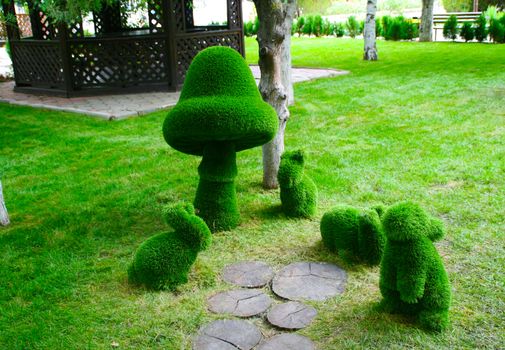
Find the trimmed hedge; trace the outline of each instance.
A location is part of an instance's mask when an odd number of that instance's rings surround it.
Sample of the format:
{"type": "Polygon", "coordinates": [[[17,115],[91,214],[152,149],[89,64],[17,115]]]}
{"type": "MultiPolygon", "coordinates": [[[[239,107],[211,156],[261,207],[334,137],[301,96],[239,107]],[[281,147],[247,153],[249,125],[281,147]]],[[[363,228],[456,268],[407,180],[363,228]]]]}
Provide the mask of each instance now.
{"type": "Polygon", "coordinates": [[[133,260],[128,269],[128,278],[130,283],[144,285],[148,288],[156,290],[165,289],[172,290],[179,285],[187,282],[189,270],[196,259],[198,252],[207,249],[212,239],[210,230],[202,219],[195,215],[194,209],[191,204],[178,204],[164,208],[164,216],[167,223],[173,228],[175,232],[167,232],[154,235],[142,243],[137,250],[133,260]]]}
{"type": "Polygon", "coordinates": [[[454,41],[457,37],[460,31],[459,30],[457,18],[455,15],[451,15],[446,21],[444,24],[443,29],[443,35],[446,39],[450,39],[454,41]]]}
{"type": "Polygon", "coordinates": [[[441,221],[428,215],[419,205],[409,202],[403,202],[390,207],[384,215],[382,221],[387,240],[381,264],[380,279],[380,288],[383,298],[381,305],[387,312],[404,314],[417,316],[418,320],[423,327],[435,331],[441,331],[449,325],[448,312],[451,296],[449,280],[442,261],[433,243],[443,237],[444,229],[441,221]]]}
{"type": "Polygon", "coordinates": [[[198,169],[200,180],[195,200],[195,207],[199,216],[203,218],[213,232],[232,229],[239,224],[239,212],[236,200],[236,194],[234,181],[237,174],[236,161],[236,152],[265,144],[275,136],[278,128],[278,119],[275,110],[262,99],[250,69],[241,55],[236,51],[228,47],[214,46],[201,51],[194,59],[188,70],[179,102],[168,114],[163,125],[163,134],[167,143],[178,151],[204,157],[198,169]]]}
{"type": "Polygon", "coordinates": [[[359,210],[353,207],[347,206],[339,206],[324,214],[320,224],[320,230],[323,243],[331,252],[338,253],[343,259],[354,262],[359,261],[372,266],[380,263],[385,242],[385,235],[384,235],[380,218],[384,210],[382,206],[378,206],[368,210],[359,210]]]}
{"type": "Polygon", "coordinates": [[[309,218],[315,215],[317,203],[317,188],[312,179],[304,174],[304,163],[305,159],[303,151],[296,151],[286,152],[282,155],[278,175],[278,180],[280,187],[280,197],[283,211],[287,216],[309,218]]]}

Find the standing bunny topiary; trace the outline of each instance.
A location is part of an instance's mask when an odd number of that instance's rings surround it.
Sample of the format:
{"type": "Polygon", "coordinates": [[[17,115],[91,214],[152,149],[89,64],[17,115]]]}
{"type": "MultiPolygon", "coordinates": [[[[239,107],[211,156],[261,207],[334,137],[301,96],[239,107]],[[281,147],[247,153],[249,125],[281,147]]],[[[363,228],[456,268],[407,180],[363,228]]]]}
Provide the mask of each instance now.
{"type": "Polygon", "coordinates": [[[211,243],[211,232],[203,220],[196,215],[192,204],[178,204],[164,208],[164,215],[167,222],[176,231],[162,233],[152,236],[141,244],[137,250],[133,261],[128,269],[128,278],[131,283],[144,285],[150,289],[174,289],[176,286],[187,282],[189,269],[195,262],[198,252],[205,250],[211,243]]]}
{"type": "Polygon", "coordinates": [[[381,259],[386,239],[382,227],[380,217],[384,211],[383,206],[377,206],[371,209],[362,211],[350,206],[339,206],[324,214],[320,225],[320,229],[323,243],[330,251],[339,253],[344,259],[354,261],[361,261],[369,265],[378,265],[381,259]]]}
{"type": "Polygon", "coordinates": [[[280,187],[280,195],[283,211],[287,216],[308,218],[313,216],[316,212],[317,198],[317,189],[312,179],[304,174],[304,153],[299,150],[284,153],[281,158],[278,175],[278,180],[280,187]]]}
{"type": "Polygon", "coordinates": [[[423,327],[435,331],[441,331],[448,326],[448,313],[451,296],[449,280],[442,261],[433,243],[443,237],[444,229],[441,221],[428,215],[419,205],[409,202],[404,202],[395,205],[387,210],[383,218],[383,224],[387,240],[381,265],[380,288],[383,298],[382,305],[385,310],[392,313],[399,313],[417,316],[420,323],[423,327]]]}

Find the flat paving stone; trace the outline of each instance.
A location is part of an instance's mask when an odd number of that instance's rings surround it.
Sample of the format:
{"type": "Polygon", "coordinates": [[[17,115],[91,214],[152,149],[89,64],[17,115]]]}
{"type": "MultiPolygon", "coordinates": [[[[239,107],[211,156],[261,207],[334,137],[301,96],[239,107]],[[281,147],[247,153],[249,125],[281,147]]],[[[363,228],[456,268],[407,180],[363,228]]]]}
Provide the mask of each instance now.
{"type": "Polygon", "coordinates": [[[260,290],[246,289],[237,289],[216,294],[208,299],[209,310],[215,313],[224,314],[230,314],[241,317],[251,317],[265,312],[270,306],[272,302],[271,298],[260,290]]]}
{"type": "Polygon", "coordinates": [[[281,304],[275,306],[268,312],[267,317],[268,322],[277,327],[287,329],[301,329],[307,327],[312,321],[317,314],[316,309],[308,305],[298,302],[289,302],[281,304]]]}
{"type": "Polygon", "coordinates": [[[269,339],[258,347],[257,350],[315,350],[315,344],[309,339],[303,336],[297,334],[291,333],[286,334],[281,334],[273,337],[269,339]]]}
{"type": "Polygon", "coordinates": [[[254,261],[244,261],[226,267],[223,271],[223,279],[227,282],[238,286],[250,288],[255,288],[262,287],[269,283],[273,277],[274,274],[272,268],[264,262],[254,261]]]}
{"type": "Polygon", "coordinates": [[[272,289],[275,294],[283,298],[291,300],[305,300],[322,301],[339,294],[343,293],[347,279],[347,275],[345,271],[333,264],[309,262],[298,262],[287,266],[277,273],[272,282],[272,289]]]}
{"type": "Polygon", "coordinates": [[[259,329],[254,325],[248,322],[240,320],[217,320],[201,328],[193,344],[193,350],[249,350],[256,346],[262,339],[262,335],[259,329]]]}

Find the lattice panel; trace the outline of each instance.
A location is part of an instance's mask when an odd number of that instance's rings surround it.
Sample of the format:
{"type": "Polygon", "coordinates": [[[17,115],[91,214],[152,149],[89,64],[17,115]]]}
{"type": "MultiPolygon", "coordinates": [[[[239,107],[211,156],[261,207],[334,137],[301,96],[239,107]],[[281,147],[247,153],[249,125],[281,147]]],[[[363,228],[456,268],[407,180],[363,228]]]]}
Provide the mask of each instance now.
{"type": "Polygon", "coordinates": [[[148,9],[149,27],[151,33],[159,33],[163,32],[163,17],[164,13],[162,4],[162,0],[149,0],[148,5],[148,9]]]}
{"type": "Polygon", "coordinates": [[[70,38],[83,38],[84,36],[84,32],[83,28],[82,19],[78,19],[74,21],[68,26],[68,28],[67,33],[70,38]]]}
{"type": "Polygon", "coordinates": [[[240,1],[242,0],[229,0],[228,19],[228,25],[230,29],[239,28],[241,28],[241,6],[240,1]]]}
{"type": "Polygon", "coordinates": [[[203,36],[187,37],[177,38],[176,41],[177,67],[178,84],[183,84],[185,78],[186,72],[193,58],[202,50],[211,46],[226,46],[231,47],[240,52],[241,39],[239,33],[233,33],[221,35],[215,33],[203,36]]]}
{"type": "Polygon", "coordinates": [[[32,37],[33,35],[32,31],[30,18],[29,15],[25,14],[17,14],[17,21],[21,37],[23,38],[28,37],[32,37]]]}
{"type": "Polygon", "coordinates": [[[35,43],[19,42],[11,42],[12,48],[13,61],[15,68],[15,78],[17,84],[43,85],[50,87],[61,87],[64,81],[64,78],[62,65],[61,50],[58,43],[50,44],[46,42],[35,43]]]}
{"type": "Polygon", "coordinates": [[[71,68],[74,78],[74,88],[78,89],[98,86],[127,87],[138,85],[143,83],[164,82],[168,81],[166,62],[166,42],[161,39],[143,39],[135,38],[130,40],[109,41],[104,40],[71,44],[71,68]]]}
{"type": "Polygon", "coordinates": [[[175,27],[177,32],[184,32],[185,28],[184,27],[184,17],[183,4],[183,0],[175,0],[172,2],[173,6],[173,15],[175,23],[175,27]]]}
{"type": "Polygon", "coordinates": [[[57,28],[52,24],[50,20],[44,12],[40,11],[39,10],[38,15],[40,25],[40,29],[41,39],[46,40],[52,40],[56,38],[58,33],[57,28]]]}
{"type": "Polygon", "coordinates": [[[185,21],[186,29],[190,28],[194,28],[193,6],[193,1],[191,0],[184,0],[184,17],[185,21]]]}
{"type": "Polygon", "coordinates": [[[95,33],[98,34],[120,32],[125,22],[121,8],[121,6],[119,3],[115,3],[112,5],[102,5],[104,6],[100,12],[94,12],[93,14],[95,29],[95,33]]]}

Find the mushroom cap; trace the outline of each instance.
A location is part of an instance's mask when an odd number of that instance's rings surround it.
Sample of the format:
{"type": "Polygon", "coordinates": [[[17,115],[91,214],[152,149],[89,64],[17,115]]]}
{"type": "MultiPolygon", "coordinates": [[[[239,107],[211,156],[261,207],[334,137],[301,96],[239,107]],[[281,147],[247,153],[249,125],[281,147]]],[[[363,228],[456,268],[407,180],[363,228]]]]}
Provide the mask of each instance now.
{"type": "Polygon", "coordinates": [[[274,137],[278,129],[278,119],[275,110],[262,99],[251,71],[242,57],[238,52],[228,47],[214,46],[201,51],[194,59],[188,70],[179,101],[175,107],[168,113],[163,126],[164,138],[169,145],[181,152],[201,156],[205,145],[209,142],[223,142],[228,141],[234,143],[236,152],[265,144],[274,137]]]}

